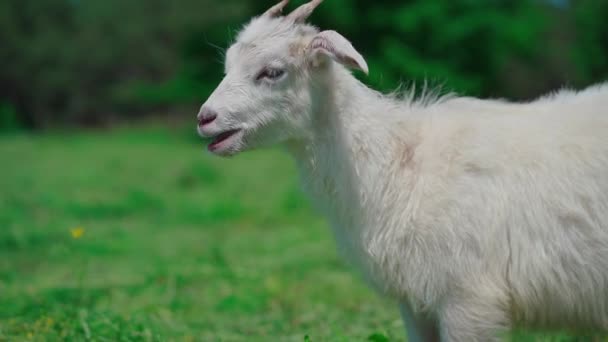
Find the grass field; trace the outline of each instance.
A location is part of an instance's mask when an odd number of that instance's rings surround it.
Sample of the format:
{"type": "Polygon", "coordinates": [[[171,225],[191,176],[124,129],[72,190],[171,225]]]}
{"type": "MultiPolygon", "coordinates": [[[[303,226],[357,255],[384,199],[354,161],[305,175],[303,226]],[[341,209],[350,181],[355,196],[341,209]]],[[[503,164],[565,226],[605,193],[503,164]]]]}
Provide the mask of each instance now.
{"type": "MultiPolygon", "coordinates": [[[[396,307],[380,299],[351,274],[338,257],[325,222],[314,214],[300,193],[295,171],[288,157],[279,151],[253,152],[228,160],[210,157],[190,129],[158,127],[123,128],[105,132],[0,136],[0,337],[0,341],[57,341],[306,341],[404,341],[403,332],[396,307]]],[[[519,335],[513,340],[540,341],[586,341],[561,335],[549,337],[519,335]]]]}

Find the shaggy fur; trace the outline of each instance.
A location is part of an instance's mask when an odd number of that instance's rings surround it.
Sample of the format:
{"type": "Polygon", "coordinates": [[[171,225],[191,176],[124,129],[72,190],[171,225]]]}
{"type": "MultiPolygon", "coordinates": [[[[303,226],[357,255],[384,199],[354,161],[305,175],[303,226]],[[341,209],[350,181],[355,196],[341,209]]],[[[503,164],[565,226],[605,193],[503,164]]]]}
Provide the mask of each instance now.
{"type": "Polygon", "coordinates": [[[226,77],[204,106],[218,113],[216,121],[198,128],[201,135],[212,137],[232,129],[240,130],[214,152],[229,156],[248,149],[282,143],[296,160],[304,185],[316,205],[327,215],[341,250],[379,291],[400,303],[410,341],[440,339],[444,341],[489,341],[515,326],[608,331],[608,85],[595,86],[581,92],[561,91],[530,103],[520,104],[456,97],[410,100],[385,96],[366,87],[350,74],[345,65],[366,71],[357,52],[336,33],[322,33],[298,20],[278,16],[276,7],[272,14],[256,18],[241,32],[227,54],[226,77]],[[285,71],[279,79],[258,79],[259,71],[269,67],[285,71]]]}

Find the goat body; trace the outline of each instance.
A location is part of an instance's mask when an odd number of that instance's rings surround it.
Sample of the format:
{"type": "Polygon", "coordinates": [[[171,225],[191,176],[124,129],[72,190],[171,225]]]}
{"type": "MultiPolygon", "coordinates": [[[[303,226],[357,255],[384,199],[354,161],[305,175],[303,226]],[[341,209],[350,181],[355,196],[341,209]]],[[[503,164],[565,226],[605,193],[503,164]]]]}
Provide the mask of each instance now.
{"type": "Polygon", "coordinates": [[[215,138],[208,148],[217,155],[228,155],[271,144],[284,144],[298,164],[305,187],[318,207],[328,215],[341,250],[378,290],[400,302],[410,341],[440,339],[447,341],[486,341],[496,339],[499,333],[517,325],[608,331],[608,84],[592,87],[580,92],[562,91],[529,103],[518,104],[449,96],[400,99],[375,92],[358,81],[346,67],[368,72],[367,63],[346,38],[334,31],[320,31],[304,22],[321,0],[313,0],[283,18],[280,13],[289,0],[283,0],[246,26],[226,54],[226,77],[199,111],[199,134],[215,138]]]}
{"type": "Polygon", "coordinates": [[[518,323],[533,326],[608,329],[608,86],[595,86],[579,93],[564,91],[524,104],[449,97],[434,100],[402,101],[385,97],[365,87],[339,65],[334,65],[332,92],[317,95],[322,100],[311,143],[289,147],[299,166],[306,188],[329,216],[338,241],[346,255],[361,268],[379,290],[412,307],[413,311],[428,313],[441,324],[445,338],[457,341],[491,340],[497,331],[518,323]]]}

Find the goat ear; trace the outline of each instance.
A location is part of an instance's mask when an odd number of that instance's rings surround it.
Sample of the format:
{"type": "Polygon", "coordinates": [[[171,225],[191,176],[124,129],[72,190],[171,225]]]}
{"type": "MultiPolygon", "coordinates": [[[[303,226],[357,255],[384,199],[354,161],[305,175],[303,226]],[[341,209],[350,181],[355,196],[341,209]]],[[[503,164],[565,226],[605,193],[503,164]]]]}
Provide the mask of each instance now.
{"type": "Polygon", "coordinates": [[[348,67],[360,70],[367,74],[369,73],[368,65],[363,57],[361,56],[347,39],[335,31],[324,31],[316,35],[311,42],[308,50],[312,54],[313,62],[318,63],[321,58],[328,57],[348,67]]]}

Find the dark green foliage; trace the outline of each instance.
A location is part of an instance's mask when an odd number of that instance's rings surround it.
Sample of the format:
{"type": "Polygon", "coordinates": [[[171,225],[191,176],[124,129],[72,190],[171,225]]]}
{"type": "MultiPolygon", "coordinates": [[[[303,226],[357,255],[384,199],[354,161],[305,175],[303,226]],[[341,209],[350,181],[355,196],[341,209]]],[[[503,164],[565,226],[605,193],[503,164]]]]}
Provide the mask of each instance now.
{"type": "MultiPolygon", "coordinates": [[[[84,1],[80,0],[5,0],[0,3],[0,101],[0,130],[12,129],[17,126],[41,127],[68,123],[97,124],[121,117],[147,114],[181,106],[193,113],[222,78],[222,50],[229,44],[235,31],[252,16],[260,13],[276,1],[270,0],[256,2],[200,0],[129,0],[84,1]]],[[[372,75],[364,81],[382,90],[394,90],[400,83],[442,85],[444,89],[470,95],[526,99],[564,85],[581,87],[608,77],[608,25],[604,15],[608,12],[608,2],[587,0],[568,2],[561,9],[544,0],[493,1],[449,0],[386,0],[378,1],[326,0],[311,19],[321,27],[338,30],[351,39],[369,61],[372,75]]],[[[303,2],[295,0],[290,9],[303,2]]]]}
{"type": "MultiPolygon", "coordinates": [[[[16,108],[22,122],[29,126],[46,126],[66,123],[97,124],[117,115],[133,115],[185,99],[193,100],[192,93],[201,85],[170,81],[188,70],[182,61],[182,50],[192,32],[202,33],[197,37],[204,45],[207,31],[226,31],[226,23],[243,14],[244,6],[230,0],[223,1],[219,11],[209,9],[217,7],[217,0],[181,0],[175,1],[153,0],[126,1],[118,0],[93,1],[75,0],[5,0],[0,3],[0,66],[0,101],[7,101],[16,108]]],[[[204,65],[198,74],[190,73],[185,79],[200,77],[212,83],[207,71],[212,65],[207,58],[200,61],[204,65]]],[[[214,56],[215,52],[210,47],[207,56],[214,56]]]]}
{"type": "MultiPolygon", "coordinates": [[[[120,116],[154,112],[179,105],[189,106],[192,110],[211,92],[222,76],[221,53],[241,24],[273,4],[275,0],[256,2],[197,0],[164,1],[160,0],[102,1],[58,0],[5,0],[0,3],[0,103],[0,129],[5,130],[18,125],[45,126],[66,123],[101,123],[120,116]]],[[[407,84],[429,82],[460,93],[480,96],[530,98],[550,89],[565,85],[580,87],[605,79],[608,74],[608,25],[604,17],[608,10],[608,2],[587,0],[565,2],[567,6],[557,7],[544,0],[492,1],[450,0],[386,0],[378,1],[328,0],[319,9],[312,20],[323,28],[336,29],[351,39],[370,62],[371,74],[366,82],[383,90],[392,90],[403,82],[407,84]]],[[[292,8],[302,1],[294,1],[292,8]]]]}
{"type": "Polygon", "coordinates": [[[573,22],[575,33],[571,39],[576,39],[578,49],[571,51],[570,57],[574,59],[576,68],[577,83],[583,83],[590,79],[607,76],[608,68],[608,20],[599,13],[608,13],[608,1],[602,0],[583,0],[575,2],[573,22]]]}
{"type": "Polygon", "coordinates": [[[425,1],[387,1],[381,6],[360,6],[348,5],[349,1],[333,1],[320,14],[324,26],[330,26],[334,20],[329,13],[336,13],[339,7],[352,7],[351,19],[337,22],[342,23],[339,29],[350,37],[371,62],[371,83],[389,91],[402,81],[422,83],[427,80],[432,84],[443,84],[448,89],[472,95],[495,96],[506,92],[500,81],[505,63],[511,60],[534,55],[543,25],[546,20],[544,13],[535,1],[500,2],[496,1],[453,1],[447,0],[425,1]]]}
{"type": "Polygon", "coordinates": [[[17,113],[14,108],[11,104],[5,103],[0,102],[0,132],[5,132],[14,130],[19,127],[19,120],[17,116],[17,113]]]}
{"type": "MultiPolygon", "coordinates": [[[[277,1],[199,0],[117,0],[95,1],[73,0],[5,0],[0,3],[0,103],[8,103],[0,108],[0,129],[18,124],[33,127],[72,123],[99,124],[115,118],[143,115],[185,106],[191,116],[222,78],[222,50],[229,44],[236,30],[252,16],[260,13],[277,1]]],[[[580,87],[608,78],[608,25],[604,15],[608,12],[608,2],[591,0],[565,1],[565,7],[554,6],[550,0],[488,1],[464,0],[382,0],[376,1],[326,0],[314,15],[312,21],[324,29],[335,29],[346,35],[370,62],[371,75],[363,80],[381,90],[394,90],[400,83],[443,85],[445,90],[469,95],[526,99],[565,85],[580,87]]],[[[304,2],[293,0],[289,10],[304,2]]]]}

